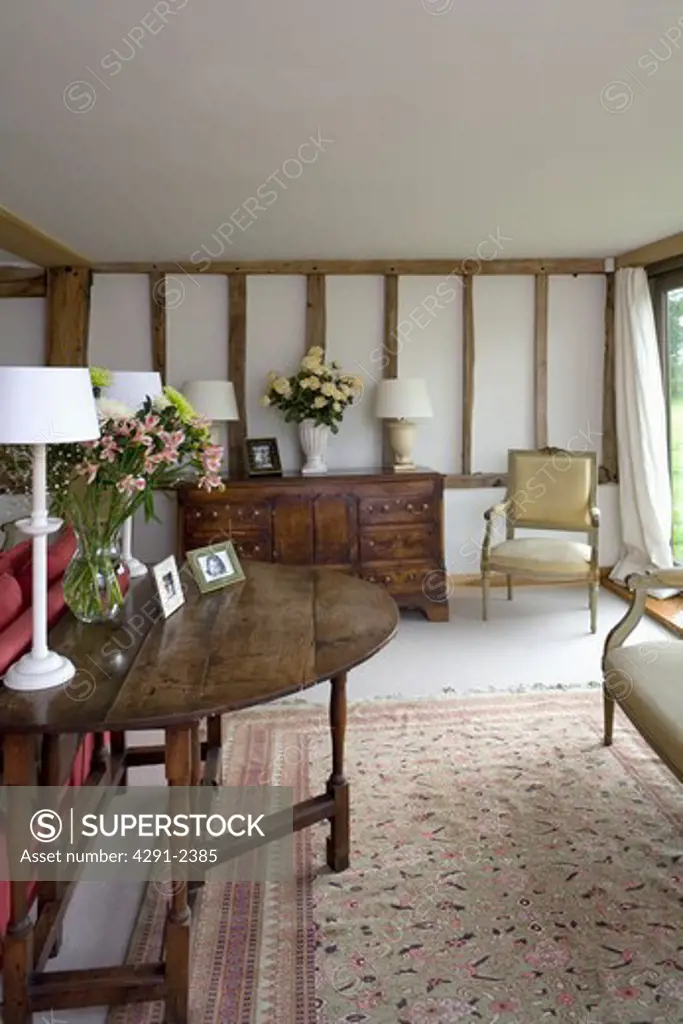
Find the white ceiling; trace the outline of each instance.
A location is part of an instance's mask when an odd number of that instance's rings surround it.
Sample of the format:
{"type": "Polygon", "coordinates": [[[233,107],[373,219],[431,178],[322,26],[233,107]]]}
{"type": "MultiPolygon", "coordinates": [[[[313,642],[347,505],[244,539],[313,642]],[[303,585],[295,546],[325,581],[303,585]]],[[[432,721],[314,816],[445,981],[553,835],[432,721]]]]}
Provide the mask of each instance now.
{"type": "Polygon", "coordinates": [[[84,255],[99,261],[186,259],[204,243],[226,259],[308,257],[442,257],[471,255],[490,234],[507,236],[498,256],[585,256],[613,254],[682,229],[683,158],[680,127],[683,98],[683,6],[676,0],[250,0],[3,0],[0,76],[0,203],[84,255]],[[275,172],[282,182],[268,208],[238,215],[230,244],[211,241],[212,233],[275,172]],[[284,177],[282,165],[317,131],[333,142],[295,179],[284,177]]]}

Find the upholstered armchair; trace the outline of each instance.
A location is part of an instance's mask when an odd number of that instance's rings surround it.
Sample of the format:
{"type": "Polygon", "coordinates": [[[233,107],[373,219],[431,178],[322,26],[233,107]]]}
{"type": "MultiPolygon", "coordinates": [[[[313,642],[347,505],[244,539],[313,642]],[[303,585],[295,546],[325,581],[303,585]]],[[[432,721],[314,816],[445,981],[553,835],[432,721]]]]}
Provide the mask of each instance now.
{"type": "Polygon", "coordinates": [[[508,486],[506,499],[485,512],[485,533],[481,558],[483,619],[488,620],[489,579],[493,571],[507,576],[508,601],[512,599],[514,578],[572,581],[584,580],[588,587],[591,633],[596,631],[599,582],[598,547],[599,511],[596,505],[597,483],[597,460],[594,452],[575,453],[556,448],[545,448],[537,450],[510,450],[508,454],[508,486]],[[561,538],[514,536],[518,528],[586,534],[586,542],[561,538]],[[496,517],[505,518],[506,540],[492,544],[496,517]]]}
{"type": "Polygon", "coordinates": [[[683,664],[680,639],[672,636],[661,640],[624,645],[644,615],[648,591],[667,588],[683,589],[683,567],[632,574],[626,582],[632,596],[630,609],[607,636],[603,656],[604,744],[611,745],[613,737],[614,710],[617,703],[650,746],[679,779],[683,782],[683,687],[681,683],[683,664]]]}

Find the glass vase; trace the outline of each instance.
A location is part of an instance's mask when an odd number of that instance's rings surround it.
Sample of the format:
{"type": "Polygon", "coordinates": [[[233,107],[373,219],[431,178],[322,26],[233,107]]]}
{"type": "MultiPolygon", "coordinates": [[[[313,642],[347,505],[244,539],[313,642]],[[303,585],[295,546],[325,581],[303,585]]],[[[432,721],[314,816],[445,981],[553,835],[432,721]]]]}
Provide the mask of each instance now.
{"type": "Polygon", "coordinates": [[[65,572],[63,579],[63,593],[67,605],[76,618],[85,623],[101,623],[115,620],[125,602],[122,581],[126,571],[117,537],[104,538],[79,534],[77,548],[65,572]]]}

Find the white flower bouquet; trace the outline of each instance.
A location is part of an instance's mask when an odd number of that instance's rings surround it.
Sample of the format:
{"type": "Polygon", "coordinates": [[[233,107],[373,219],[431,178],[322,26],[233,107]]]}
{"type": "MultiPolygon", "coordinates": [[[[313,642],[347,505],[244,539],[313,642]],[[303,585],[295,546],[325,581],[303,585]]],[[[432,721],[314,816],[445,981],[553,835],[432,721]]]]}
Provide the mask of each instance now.
{"type": "Polygon", "coordinates": [[[323,361],[323,349],[317,346],[312,346],[302,360],[298,371],[288,378],[272,370],[268,375],[266,391],[261,400],[262,405],[276,407],[284,413],[285,422],[301,422],[312,419],[316,425],[327,425],[336,434],[346,409],[363,395],[363,383],[359,377],[342,372],[340,365],[335,360],[327,364],[323,361]]]}

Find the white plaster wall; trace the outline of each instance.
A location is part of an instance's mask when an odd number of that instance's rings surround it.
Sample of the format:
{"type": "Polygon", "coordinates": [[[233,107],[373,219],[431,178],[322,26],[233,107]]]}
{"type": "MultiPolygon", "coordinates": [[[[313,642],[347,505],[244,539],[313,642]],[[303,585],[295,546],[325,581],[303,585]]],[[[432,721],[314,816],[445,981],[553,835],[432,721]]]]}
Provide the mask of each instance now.
{"type": "Polygon", "coordinates": [[[283,469],[291,472],[300,466],[300,452],[296,424],[285,424],[281,414],[276,409],[263,407],[258,403],[264,391],[267,373],[274,369],[288,376],[295,370],[304,352],[306,296],[306,279],[300,276],[256,275],[247,277],[247,326],[246,391],[247,433],[249,437],[277,437],[283,469]]]}
{"type": "Polygon", "coordinates": [[[498,472],[507,469],[507,449],[533,447],[534,437],[533,354],[534,342],[534,277],[530,276],[481,276],[474,279],[473,290],[475,351],[474,360],[474,397],[472,469],[476,472],[498,472]]]}
{"type": "MultiPolygon", "coordinates": [[[[475,345],[474,469],[486,472],[505,470],[507,448],[533,444],[533,278],[481,276],[474,281],[475,345]]],[[[417,461],[445,472],[460,471],[462,314],[459,282],[454,280],[454,295],[436,288],[441,279],[407,276],[399,280],[399,374],[426,378],[434,407],[435,419],[419,423],[416,447],[417,461]],[[438,293],[439,305],[424,300],[438,293]]],[[[600,445],[604,280],[598,276],[551,277],[549,288],[549,442],[580,447],[600,445]]],[[[377,466],[381,453],[381,430],[374,416],[374,382],[381,378],[382,278],[332,276],[327,279],[327,354],[364,379],[368,387],[361,405],[349,412],[330,448],[331,469],[377,466]]],[[[247,431],[249,436],[277,436],[285,468],[295,470],[301,465],[296,427],[285,425],[279,413],[258,404],[268,369],[292,373],[304,351],[306,292],[303,276],[249,276],[247,283],[247,431]]],[[[168,348],[168,382],[181,386],[186,379],[228,375],[228,287],[222,275],[178,275],[169,279],[168,348]]],[[[151,369],[152,359],[148,283],[145,275],[96,275],[92,291],[90,361],[120,369],[151,369]]],[[[447,490],[445,503],[447,566],[452,573],[477,573],[485,509],[503,496],[501,490],[447,490]]],[[[44,299],[1,300],[0,305],[0,360],[4,363],[42,363],[44,339],[44,299]]],[[[175,550],[176,516],[175,502],[161,495],[156,506],[161,523],[135,523],[135,551],[153,562],[175,550]]],[[[598,489],[602,516],[600,560],[604,566],[615,562],[619,545],[618,488],[608,484],[598,489]]]]}
{"type": "Polygon", "coordinates": [[[92,278],[89,347],[89,364],[96,366],[105,366],[116,370],[142,371],[152,369],[151,322],[149,287],[147,275],[141,274],[113,275],[97,274],[92,278]]]}
{"type": "Polygon", "coordinates": [[[549,279],[548,314],[548,427],[550,444],[575,451],[594,450],[601,453],[602,427],[602,399],[605,277],[594,275],[554,276],[549,279]]]}
{"type": "Polygon", "coordinates": [[[461,457],[462,331],[462,284],[459,277],[446,283],[443,278],[415,276],[399,278],[398,329],[399,352],[398,359],[399,376],[425,378],[433,409],[433,419],[418,421],[414,454],[416,464],[433,468],[445,473],[461,472],[461,457]]]}
{"type": "Polygon", "coordinates": [[[339,434],[333,437],[329,445],[329,469],[367,468],[381,465],[382,453],[382,438],[381,423],[374,417],[375,389],[381,373],[376,355],[383,343],[383,278],[375,276],[331,276],[326,279],[326,350],[328,359],[339,361],[345,371],[361,378],[364,388],[361,400],[348,410],[341,425],[339,434]]]}

